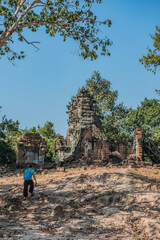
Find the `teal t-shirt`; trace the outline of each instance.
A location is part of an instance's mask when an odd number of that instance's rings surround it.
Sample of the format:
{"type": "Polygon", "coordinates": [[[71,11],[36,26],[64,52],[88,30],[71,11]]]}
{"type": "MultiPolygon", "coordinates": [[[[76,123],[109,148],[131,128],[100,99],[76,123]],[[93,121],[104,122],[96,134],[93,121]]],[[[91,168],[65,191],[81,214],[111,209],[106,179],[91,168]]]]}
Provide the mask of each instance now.
{"type": "Polygon", "coordinates": [[[27,181],[32,180],[32,175],[34,171],[35,170],[29,168],[25,170],[24,176],[24,180],[27,181]]]}

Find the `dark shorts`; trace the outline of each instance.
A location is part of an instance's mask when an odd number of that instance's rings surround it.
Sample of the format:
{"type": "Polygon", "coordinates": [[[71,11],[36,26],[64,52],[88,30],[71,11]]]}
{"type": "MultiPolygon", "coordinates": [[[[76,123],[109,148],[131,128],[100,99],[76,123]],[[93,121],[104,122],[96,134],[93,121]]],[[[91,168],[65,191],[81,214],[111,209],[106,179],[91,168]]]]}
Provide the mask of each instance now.
{"type": "Polygon", "coordinates": [[[24,186],[23,193],[24,197],[27,197],[28,195],[28,185],[29,187],[29,191],[32,195],[34,189],[34,185],[33,180],[27,180],[29,181],[24,181],[24,186]]]}

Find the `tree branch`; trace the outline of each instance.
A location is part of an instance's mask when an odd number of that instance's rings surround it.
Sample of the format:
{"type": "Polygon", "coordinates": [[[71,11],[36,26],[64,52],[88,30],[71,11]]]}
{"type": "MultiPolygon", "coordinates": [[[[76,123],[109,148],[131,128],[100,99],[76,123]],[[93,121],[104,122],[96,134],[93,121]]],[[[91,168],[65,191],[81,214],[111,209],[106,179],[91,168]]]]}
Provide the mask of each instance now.
{"type": "Polygon", "coordinates": [[[21,36],[25,42],[30,45],[30,44],[34,46],[37,50],[38,52],[39,48],[33,44],[37,43],[41,43],[39,42],[28,42],[26,38],[24,38],[24,36],[20,33],[17,31],[16,32],[19,36],[20,34],[20,38],[21,36]]]}
{"type": "Polygon", "coordinates": [[[21,7],[26,1],[27,0],[23,0],[20,4],[20,0],[18,3],[17,8],[14,13],[13,16],[13,18],[16,17],[21,7]]]}
{"type": "Polygon", "coordinates": [[[61,27],[65,26],[69,26],[82,21],[87,20],[87,17],[86,19],[82,19],[76,18],[79,19],[73,22],[69,23],[64,22],[66,23],[61,23],[57,21],[53,21],[47,22],[48,21],[38,22],[29,22],[25,24],[23,24],[19,27],[17,27],[21,29],[23,28],[31,26],[40,25],[48,25],[46,24],[50,25],[54,25],[55,24],[61,27]]]}
{"type": "MultiPolygon", "coordinates": [[[[36,3],[40,1],[38,0],[34,0],[22,13],[14,24],[12,25],[10,29],[6,29],[2,34],[0,40],[4,38],[2,37],[5,37],[5,39],[8,39],[12,34],[15,30],[15,29],[20,21],[22,20],[24,16],[26,16],[29,11],[30,10],[31,10],[35,3],[36,5],[36,3]]],[[[0,49],[2,47],[4,43],[3,40],[2,40],[0,45],[0,49]]]]}

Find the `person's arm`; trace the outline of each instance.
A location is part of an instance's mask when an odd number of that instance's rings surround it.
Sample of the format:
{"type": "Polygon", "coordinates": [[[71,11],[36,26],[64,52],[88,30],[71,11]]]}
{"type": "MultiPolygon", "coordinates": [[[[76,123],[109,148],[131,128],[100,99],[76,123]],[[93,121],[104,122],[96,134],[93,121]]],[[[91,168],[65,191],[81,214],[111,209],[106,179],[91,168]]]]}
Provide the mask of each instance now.
{"type": "Polygon", "coordinates": [[[33,172],[33,176],[35,183],[36,184],[37,184],[36,175],[35,177],[35,172],[33,172]]]}

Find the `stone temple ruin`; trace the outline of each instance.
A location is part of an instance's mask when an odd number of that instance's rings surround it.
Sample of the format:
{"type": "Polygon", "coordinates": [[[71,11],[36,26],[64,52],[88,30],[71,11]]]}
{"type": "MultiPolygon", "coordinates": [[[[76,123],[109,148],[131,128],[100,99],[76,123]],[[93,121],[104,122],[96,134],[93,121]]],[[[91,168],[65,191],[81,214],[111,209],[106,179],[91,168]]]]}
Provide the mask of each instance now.
{"type": "Polygon", "coordinates": [[[76,164],[80,165],[96,163],[109,162],[122,162],[125,158],[128,161],[134,161],[132,160],[140,161],[142,160],[143,150],[143,142],[142,129],[139,127],[136,128],[133,141],[131,142],[114,142],[107,139],[103,137],[100,128],[101,124],[96,103],[92,95],[90,95],[86,90],[81,90],[77,95],[75,100],[73,100],[70,107],[67,134],[66,139],[62,136],[57,136],[56,147],[56,163],[58,164],[74,162],[76,164]]]}
{"type": "MultiPolygon", "coordinates": [[[[62,136],[58,136],[56,142],[56,164],[60,165],[75,164],[75,166],[82,165],[97,163],[98,164],[112,162],[110,163],[118,164],[124,162],[137,162],[141,163],[143,155],[143,139],[141,126],[136,128],[134,136],[133,141],[123,142],[115,142],[103,137],[100,130],[101,126],[101,123],[96,103],[92,95],[90,95],[88,91],[81,90],[73,101],[70,107],[67,134],[66,139],[62,136]]],[[[45,141],[41,138],[39,134],[27,133],[23,137],[18,139],[17,144],[17,163],[33,163],[41,165],[45,163],[45,156],[47,149],[45,141]]]]}
{"type": "Polygon", "coordinates": [[[45,142],[44,139],[42,139],[38,133],[27,133],[22,137],[24,138],[18,138],[17,141],[17,163],[23,163],[27,164],[28,163],[32,163],[41,165],[44,164],[45,155],[47,147],[45,142]]]}

